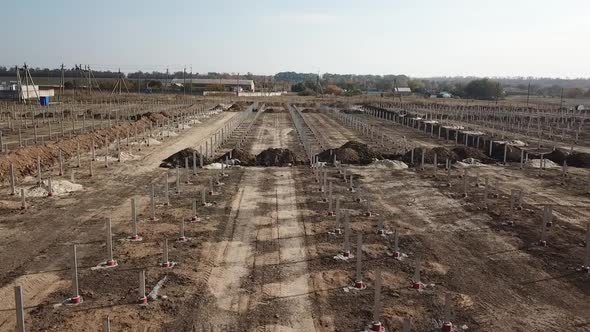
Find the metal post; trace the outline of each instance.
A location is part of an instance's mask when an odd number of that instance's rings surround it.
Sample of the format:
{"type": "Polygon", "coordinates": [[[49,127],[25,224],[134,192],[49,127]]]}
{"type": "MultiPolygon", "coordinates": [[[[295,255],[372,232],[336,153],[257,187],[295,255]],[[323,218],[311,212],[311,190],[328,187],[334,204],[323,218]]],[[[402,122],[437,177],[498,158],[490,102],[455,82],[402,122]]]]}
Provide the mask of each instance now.
{"type": "Polygon", "coordinates": [[[19,332],[25,332],[24,308],[24,304],[22,288],[21,286],[15,286],[14,291],[15,289],[15,293],[16,315],[16,331],[19,332]]]}

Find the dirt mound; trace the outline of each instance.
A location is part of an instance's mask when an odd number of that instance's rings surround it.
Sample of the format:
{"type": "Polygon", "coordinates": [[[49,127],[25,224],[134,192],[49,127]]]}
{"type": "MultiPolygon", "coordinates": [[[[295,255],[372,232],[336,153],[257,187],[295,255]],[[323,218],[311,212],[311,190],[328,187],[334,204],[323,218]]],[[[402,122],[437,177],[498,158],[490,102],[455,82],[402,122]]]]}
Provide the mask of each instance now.
{"type": "Polygon", "coordinates": [[[13,150],[6,154],[0,156],[0,179],[6,179],[10,169],[10,164],[14,164],[15,172],[19,175],[24,176],[36,173],[37,169],[37,157],[41,159],[42,168],[46,169],[54,165],[58,161],[60,149],[65,160],[73,157],[76,155],[79,143],[81,154],[91,149],[92,142],[94,142],[95,148],[99,149],[104,146],[107,142],[114,142],[118,137],[123,139],[128,133],[140,132],[149,127],[149,124],[155,122],[154,118],[166,117],[160,113],[147,113],[138,120],[130,124],[124,124],[110,128],[100,129],[87,133],[74,136],[74,137],[62,140],[57,143],[53,143],[39,144],[13,150]]]}
{"type": "MultiPolygon", "coordinates": [[[[193,152],[195,155],[196,159],[195,161],[198,166],[200,163],[200,155],[198,151],[191,148],[187,148],[179,151],[165,159],[160,165],[160,167],[170,168],[174,168],[178,167],[183,168],[185,167],[185,158],[188,158],[189,164],[189,168],[192,168],[193,162],[193,152]]],[[[208,163],[207,162],[206,158],[203,159],[204,163],[208,163]]]]}
{"type": "Polygon", "coordinates": [[[302,164],[302,162],[297,159],[295,154],[291,150],[287,149],[274,148],[270,148],[263,151],[255,157],[256,165],[261,166],[289,166],[293,165],[302,164]]]}
{"type": "Polygon", "coordinates": [[[242,104],[238,103],[233,103],[227,110],[227,111],[232,112],[239,112],[244,110],[244,106],[242,104]]]}
{"type": "Polygon", "coordinates": [[[365,144],[354,141],[350,141],[336,149],[323,151],[318,156],[320,161],[327,162],[333,162],[333,155],[335,154],[338,161],[347,164],[353,164],[366,165],[371,163],[375,159],[381,159],[382,155],[365,144]]]}
{"type": "Polygon", "coordinates": [[[471,158],[479,160],[483,162],[484,161],[488,161],[491,159],[481,150],[476,148],[470,147],[460,146],[452,149],[452,151],[460,161],[469,158],[471,158]]]}
{"type": "Polygon", "coordinates": [[[568,156],[566,160],[568,165],[571,166],[577,167],[590,168],[590,154],[584,153],[574,152],[568,156]]]}
{"type": "Polygon", "coordinates": [[[555,150],[548,154],[544,155],[544,158],[548,159],[560,165],[562,165],[565,160],[569,157],[568,153],[558,149],[555,149],[555,150]]]}
{"type": "Polygon", "coordinates": [[[216,160],[219,162],[223,162],[227,159],[236,159],[240,161],[240,165],[244,166],[248,166],[255,165],[256,161],[256,157],[242,149],[235,149],[235,148],[228,152],[221,157],[216,160]]]}
{"type": "MultiPolygon", "coordinates": [[[[433,163],[435,153],[437,156],[437,163],[444,163],[448,159],[454,162],[460,159],[466,159],[464,158],[458,158],[457,154],[451,150],[441,147],[437,147],[432,149],[414,148],[414,158],[413,163],[420,163],[423,149],[425,157],[424,159],[425,163],[433,163]]],[[[412,163],[412,151],[407,151],[402,158],[403,161],[407,163],[412,163]]]]}
{"type": "Polygon", "coordinates": [[[357,109],[345,109],[341,111],[341,112],[345,114],[364,114],[365,112],[361,110],[357,109]]]}

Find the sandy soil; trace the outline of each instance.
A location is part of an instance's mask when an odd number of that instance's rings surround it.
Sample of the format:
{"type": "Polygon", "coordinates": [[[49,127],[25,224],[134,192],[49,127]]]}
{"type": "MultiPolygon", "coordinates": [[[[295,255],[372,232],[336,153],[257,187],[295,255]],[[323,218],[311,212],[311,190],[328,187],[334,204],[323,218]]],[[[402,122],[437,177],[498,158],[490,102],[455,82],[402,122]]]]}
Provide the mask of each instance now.
{"type": "MultiPolygon", "coordinates": [[[[383,282],[381,319],[388,331],[401,330],[402,319],[411,318],[414,331],[435,331],[442,321],[444,296],[451,294],[452,321],[460,330],[477,331],[590,331],[590,275],[576,271],[584,258],[582,242],[590,211],[590,199],[580,181],[588,177],[588,171],[572,168],[566,183],[562,185],[559,170],[520,170],[517,165],[487,165],[470,169],[467,199],[463,197],[461,170],[455,168],[449,180],[441,169],[435,178],[430,165],[424,171],[380,169],[369,166],[350,166],[357,193],[350,193],[338,170],[328,167],[328,175],[343,212],[350,212],[352,252],[356,253],[356,234],[362,234],[362,278],[368,288],[360,291],[349,288],[355,282],[355,262],[333,259],[342,251],[344,237],[331,232],[341,224],[328,211],[310,167],[231,167],[223,177],[219,170],[181,171],[180,188],[176,184],[176,172],[159,168],[160,161],[186,147],[198,147],[239,112],[223,112],[192,124],[192,128],[175,130],[176,135],[157,137],[163,144],[130,147],[138,159],[111,163],[108,169],[97,161],[92,178],[88,174],[90,155],[84,155],[82,169],[75,169],[76,162],[69,160],[65,180],[75,170],[75,182],[83,185],[83,190],[54,197],[28,198],[29,209],[20,211],[20,198],[10,196],[7,184],[0,188],[0,297],[9,299],[0,306],[0,331],[14,330],[14,285],[24,286],[27,325],[29,331],[99,331],[103,319],[110,315],[113,331],[361,331],[371,320],[376,269],[382,271],[383,282]],[[71,295],[70,255],[72,243],[78,246],[80,292],[85,301],[79,306],[55,306],[71,295]],[[114,256],[120,265],[113,269],[92,269],[106,259],[104,222],[109,215],[113,220],[114,256]],[[147,306],[138,306],[138,272],[145,269],[148,293],[160,282],[164,283],[158,294],[147,306]],[[538,246],[542,208],[549,203],[554,209],[554,224],[547,232],[547,247],[538,246]],[[139,232],[143,242],[128,242],[131,229],[131,197],[138,201],[139,232]],[[523,207],[510,215],[510,189],[524,189],[523,207]],[[172,270],[161,267],[163,240],[168,239],[170,260],[178,263],[172,270]],[[402,259],[390,257],[393,230],[399,230],[402,259]],[[500,196],[488,198],[489,209],[483,210],[484,176],[491,180],[490,188],[500,196]],[[150,220],[150,185],[155,184],[157,221],[150,220]],[[418,291],[410,287],[415,270],[420,270],[425,289],[418,291]],[[206,195],[207,205],[202,207],[201,191],[209,191],[210,178],[214,184],[213,195],[206,195]],[[387,235],[377,234],[378,217],[383,217],[387,235]],[[188,242],[177,242],[182,219],[188,242]],[[165,205],[165,178],[168,171],[170,205],[165,205]],[[194,201],[198,220],[192,222],[194,201]],[[473,185],[479,171],[480,186],[473,185]],[[372,215],[366,215],[368,201],[372,215]]],[[[303,155],[290,114],[279,110],[259,115],[243,145],[253,154],[268,148],[286,148],[303,155]]],[[[380,143],[345,126],[329,114],[309,112],[303,116],[328,147],[335,148],[353,139],[378,148],[380,143]]],[[[376,123],[385,133],[408,144],[439,146],[444,144],[422,132],[376,123]]],[[[232,148],[250,124],[245,122],[218,151],[217,156],[232,148]]],[[[34,185],[35,178],[28,178],[18,185],[34,185]]]]}

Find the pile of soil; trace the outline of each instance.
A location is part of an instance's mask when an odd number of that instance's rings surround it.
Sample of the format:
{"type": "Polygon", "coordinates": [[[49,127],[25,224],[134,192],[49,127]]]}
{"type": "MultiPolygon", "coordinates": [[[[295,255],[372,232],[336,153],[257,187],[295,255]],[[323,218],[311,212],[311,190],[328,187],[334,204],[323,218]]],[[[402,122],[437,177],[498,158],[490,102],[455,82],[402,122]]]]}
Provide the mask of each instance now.
{"type": "Polygon", "coordinates": [[[563,151],[559,149],[555,149],[555,150],[548,154],[544,155],[544,158],[548,159],[560,165],[562,165],[564,161],[568,159],[569,155],[568,153],[563,151]]]}
{"type": "Polygon", "coordinates": [[[577,167],[590,168],[590,154],[577,152],[574,152],[568,156],[566,160],[568,165],[570,166],[577,167]]]}
{"type": "Polygon", "coordinates": [[[235,148],[228,152],[221,157],[216,160],[219,162],[223,162],[227,159],[236,159],[240,161],[239,164],[243,166],[248,166],[255,165],[256,161],[256,157],[242,149],[237,149],[235,148]]]}
{"type": "Polygon", "coordinates": [[[357,109],[345,109],[341,111],[341,112],[345,114],[364,114],[365,112],[361,110],[357,109]]]}
{"type": "Polygon", "coordinates": [[[320,110],[319,109],[311,108],[304,108],[304,109],[300,111],[303,113],[320,113],[320,110]]]}
{"type": "Polygon", "coordinates": [[[232,112],[239,112],[244,110],[243,105],[239,103],[233,103],[227,110],[227,111],[232,112]]]}
{"type": "Polygon", "coordinates": [[[298,160],[295,154],[291,150],[287,149],[274,148],[270,148],[263,151],[255,157],[256,165],[261,166],[289,166],[293,165],[302,164],[303,162],[298,160]]]}
{"type": "MultiPolygon", "coordinates": [[[[185,158],[188,158],[189,164],[189,168],[192,168],[193,162],[193,152],[195,155],[195,161],[198,166],[200,163],[200,155],[197,149],[187,148],[182,150],[181,150],[170,156],[164,160],[160,165],[160,167],[169,168],[177,168],[175,167],[184,168],[185,166],[185,158]]],[[[204,163],[207,163],[207,158],[203,158],[204,163]]]]}
{"type": "Polygon", "coordinates": [[[61,149],[64,160],[74,157],[76,155],[79,143],[81,154],[90,150],[93,141],[96,148],[98,149],[104,146],[107,142],[111,143],[119,137],[122,138],[126,137],[128,131],[133,134],[136,130],[139,133],[148,128],[150,123],[154,122],[153,118],[161,116],[165,119],[168,119],[160,113],[147,114],[131,124],[124,124],[110,128],[100,129],[88,133],[75,135],[71,138],[61,140],[57,143],[47,143],[43,145],[39,144],[11,151],[7,154],[0,156],[0,179],[7,179],[10,172],[10,164],[13,164],[17,175],[24,176],[37,173],[37,158],[41,158],[41,163],[42,169],[47,169],[54,165],[58,161],[59,155],[61,149]]]}
{"type": "MultiPolygon", "coordinates": [[[[436,147],[432,149],[414,148],[414,163],[420,163],[421,159],[422,151],[424,150],[425,159],[425,163],[433,163],[435,153],[437,156],[437,163],[444,163],[448,159],[454,162],[460,159],[466,159],[464,158],[458,158],[457,154],[451,150],[447,149],[443,147],[436,147]]],[[[408,151],[403,155],[402,160],[407,163],[412,163],[412,152],[408,151]]]]}
{"type": "Polygon", "coordinates": [[[338,161],[345,164],[368,165],[375,159],[381,159],[382,155],[378,152],[372,149],[365,144],[354,141],[349,141],[339,148],[331,150],[325,150],[318,155],[320,161],[325,162],[333,162],[333,155],[335,154],[338,161]]]}
{"type": "Polygon", "coordinates": [[[482,150],[476,148],[470,147],[460,146],[452,149],[452,151],[460,161],[469,158],[471,158],[476,159],[483,162],[490,161],[492,160],[487,156],[485,154],[482,150]]]}

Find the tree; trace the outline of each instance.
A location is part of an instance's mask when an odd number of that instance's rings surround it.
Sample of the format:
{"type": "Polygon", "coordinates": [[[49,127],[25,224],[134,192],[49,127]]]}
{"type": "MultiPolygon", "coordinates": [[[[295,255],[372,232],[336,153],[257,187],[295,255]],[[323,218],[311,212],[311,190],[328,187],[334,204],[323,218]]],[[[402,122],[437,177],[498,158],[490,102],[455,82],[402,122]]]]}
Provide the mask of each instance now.
{"type": "Polygon", "coordinates": [[[224,91],[224,86],[221,84],[210,84],[212,85],[207,85],[206,90],[207,91],[224,91]]]}
{"type": "Polygon", "coordinates": [[[305,86],[302,82],[294,84],[291,87],[291,91],[294,92],[301,92],[305,90],[305,86]]]}
{"type": "Polygon", "coordinates": [[[568,88],[570,89],[565,89],[564,94],[565,97],[568,98],[579,98],[583,96],[584,95],[584,91],[580,88],[568,88]]]}
{"type": "Polygon", "coordinates": [[[499,83],[485,78],[471,81],[467,84],[464,90],[466,95],[471,98],[478,99],[486,99],[490,100],[499,97],[502,93],[502,89],[499,83]]]}
{"type": "Polygon", "coordinates": [[[326,94],[337,95],[341,95],[343,91],[341,88],[335,85],[328,85],[327,87],[326,85],[325,92],[326,94]]]}

